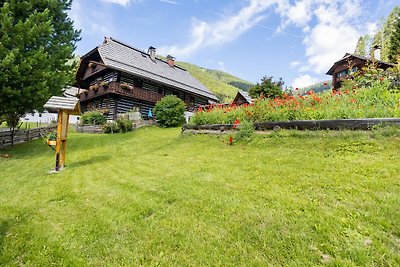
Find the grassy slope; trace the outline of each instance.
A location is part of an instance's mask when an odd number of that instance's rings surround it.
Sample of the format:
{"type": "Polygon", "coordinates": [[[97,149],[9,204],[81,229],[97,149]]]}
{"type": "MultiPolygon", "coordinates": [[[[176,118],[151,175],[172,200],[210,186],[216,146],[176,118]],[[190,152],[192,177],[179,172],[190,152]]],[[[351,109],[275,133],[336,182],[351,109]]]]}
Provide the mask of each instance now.
{"type": "Polygon", "coordinates": [[[223,102],[228,102],[232,100],[235,96],[239,88],[232,85],[235,85],[241,87],[241,89],[246,89],[253,84],[236,77],[232,75],[221,71],[205,69],[189,63],[181,62],[177,62],[178,65],[182,67],[188,71],[197,79],[201,82],[208,88],[223,102]]]}
{"type": "Polygon", "coordinates": [[[326,262],[332,265],[391,266],[400,264],[400,178],[400,137],[385,137],[363,132],[318,132],[314,133],[286,131],[258,137],[248,144],[226,145],[228,137],[180,135],[180,129],[147,128],[126,134],[105,135],[71,134],[68,146],[67,169],[56,175],[47,175],[54,162],[54,153],[39,140],[0,152],[12,154],[12,159],[0,159],[0,265],[85,265],[153,265],[174,266],[237,265],[246,266],[285,265],[310,266],[326,262]]]}

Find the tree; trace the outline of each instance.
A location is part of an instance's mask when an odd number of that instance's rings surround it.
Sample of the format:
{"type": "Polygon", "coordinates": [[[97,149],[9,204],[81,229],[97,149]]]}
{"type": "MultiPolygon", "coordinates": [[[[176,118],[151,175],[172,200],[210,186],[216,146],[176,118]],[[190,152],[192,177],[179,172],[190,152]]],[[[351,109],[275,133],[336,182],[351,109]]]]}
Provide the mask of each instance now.
{"type": "Polygon", "coordinates": [[[158,123],[163,127],[172,127],[177,126],[183,123],[185,119],[184,116],[185,108],[185,104],[182,100],[177,97],[173,95],[169,95],[164,97],[156,103],[154,110],[158,123]]]}
{"type": "Polygon", "coordinates": [[[388,52],[388,60],[391,62],[396,63],[398,58],[399,55],[400,57],[400,9],[397,15],[394,19],[392,26],[393,26],[391,34],[389,39],[388,52]]]}
{"type": "Polygon", "coordinates": [[[261,83],[258,83],[249,89],[249,93],[253,98],[257,98],[262,94],[267,98],[273,98],[282,96],[284,82],[281,77],[278,81],[273,81],[273,77],[264,76],[261,80],[261,83]]]}
{"type": "Polygon", "coordinates": [[[1,2],[0,12],[0,116],[5,118],[13,133],[18,124],[20,117],[27,113],[36,110],[41,110],[47,99],[52,95],[59,95],[62,88],[73,81],[73,66],[65,63],[72,58],[76,43],[79,39],[80,32],[73,29],[73,23],[68,17],[66,12],[71,8],[72,0],[33,0],[29,1],[7,0],[1,2]]]}
{"type": "Polygon", "coordinates": [[[366,42],[365,38],[360,36],[358,41],[357,44],[354,54],[362,56],[365,56],[366,54],[366,42]]]}
{"type": "Polygon", "coordinates": [[[373,37],[370,49],[372,55],[374,47],[381,47],[380,58],[381,60],[395,63],[396,61],[395,51],[396,45],[392,43],[394,39],[399,38],[400,33],[396,27],[398,23],[400,15],[400,7],[396,6],[393,9],[386,19],[383,19],[380,27],[373,37]]]}

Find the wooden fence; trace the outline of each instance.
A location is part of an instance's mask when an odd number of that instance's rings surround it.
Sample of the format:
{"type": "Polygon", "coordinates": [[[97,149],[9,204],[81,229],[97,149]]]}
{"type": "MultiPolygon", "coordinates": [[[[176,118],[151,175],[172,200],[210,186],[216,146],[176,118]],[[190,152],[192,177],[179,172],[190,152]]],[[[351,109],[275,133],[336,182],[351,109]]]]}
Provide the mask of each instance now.
{"type": "MultiPolygon", "coordinates": [[[[344,129],[357,130],[367,130],[371,128],[376,125],[393,125],[400,126],[400,118],[366,118],[364,119],[348,119],[326,120],[308,120],[288,121],[266,122],[254,123],[255,130],[261,130],[259,131],[270,130],[279,128],[286,129],[311,130],[321,130],[325,129],[338,130],[344,129]]],[[[183,131],[188,130],[202,130],[221,131],[232,130],[235,126],[231,124],[196,125],[189,125],[185,124],[182,129],[183,131]]],[[[237,127],[240,128],[240,125],[237,127]]]]}
{"type": "MultiPolygon", "coordinates": [[[[57,126],[55,125],[53,126],[49,126],[30,129],[24,129],[26,130],[21,129],[16,132],[14,136],[14,144],[20,143],[27,142],[34,139],[40,138],[47,135],[50,132],[56,130],[57,126]]],[[[12,136],[11,131],[1,131],[0,134],[0,148],[4,148],[6,146],[12,144],[11,140],[12,136]]]]}

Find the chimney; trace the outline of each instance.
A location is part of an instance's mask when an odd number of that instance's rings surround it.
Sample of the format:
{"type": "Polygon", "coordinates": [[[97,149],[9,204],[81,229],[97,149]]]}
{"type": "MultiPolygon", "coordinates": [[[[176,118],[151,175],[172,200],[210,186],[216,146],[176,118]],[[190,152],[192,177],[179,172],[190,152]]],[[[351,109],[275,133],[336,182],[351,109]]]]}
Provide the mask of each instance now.
{"type": "Polygon", "coordinates": [[[151,59],[151,60],[155,61],[156,55],[156,48],[152,46],[151,45],[148,49],[148,53],[151,59]]]}
{"type": "Polygon", "coordinates": [[[380,60],[381,56],[381,49],[380,45],[376,45],[372,48],[374,49],[373,52],[373,59],[378,60],[380,60]]]}
{"type": "Polygon", "coordinates": [[[175,58],[170,55],[168,55],[167,58],[167,62],[170,67],[174,67],[175,63],[175,58]]]}

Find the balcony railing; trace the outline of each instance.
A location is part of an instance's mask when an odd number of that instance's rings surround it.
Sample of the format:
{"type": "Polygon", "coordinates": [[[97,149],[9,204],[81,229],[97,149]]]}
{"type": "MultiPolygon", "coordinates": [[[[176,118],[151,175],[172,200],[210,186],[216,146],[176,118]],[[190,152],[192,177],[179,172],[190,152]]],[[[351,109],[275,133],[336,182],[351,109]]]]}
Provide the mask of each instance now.
{"type": "Polygon", "coordinates": [[[154,103],[160,100],[164,95],[154,92],[133,86],[132,85],[122,84],[118,82],[111,82],[109,83],[103,83],[96,85],[92,86],[87,92],[81,93],[79,97],[82,102],[101,96],[109,94],[116,94],[120,95],[134,98],[154,103]]]}

